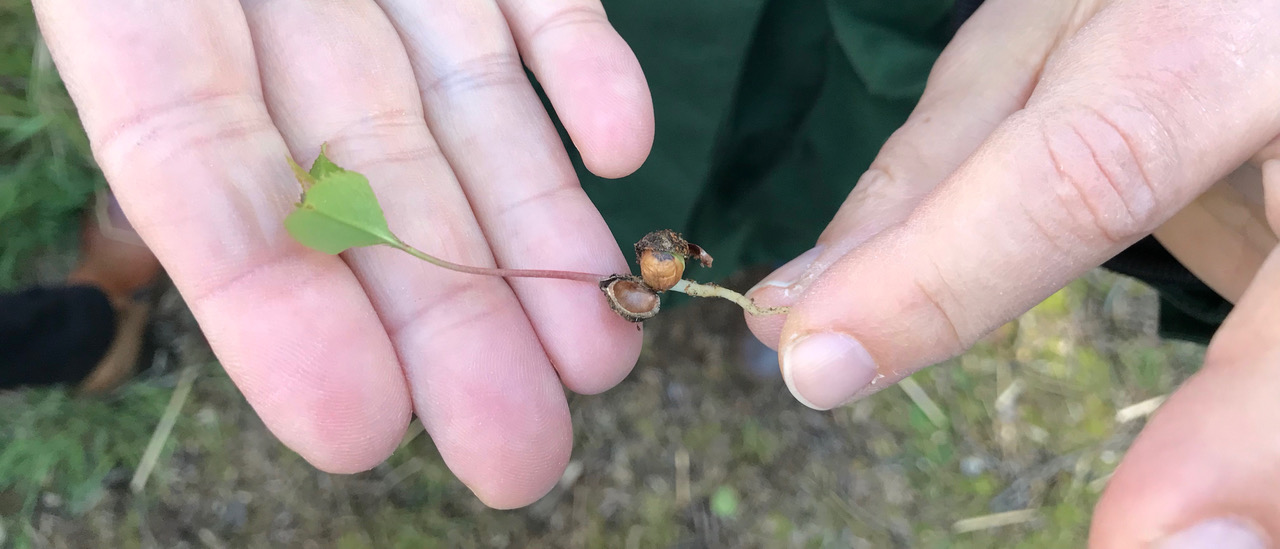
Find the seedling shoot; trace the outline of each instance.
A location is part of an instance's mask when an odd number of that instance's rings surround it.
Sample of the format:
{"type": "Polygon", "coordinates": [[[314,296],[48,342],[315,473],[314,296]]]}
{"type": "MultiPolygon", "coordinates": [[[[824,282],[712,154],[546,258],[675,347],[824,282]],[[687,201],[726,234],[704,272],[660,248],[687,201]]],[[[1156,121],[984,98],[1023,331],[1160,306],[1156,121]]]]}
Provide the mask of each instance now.
{"type": "Polygon", "coordinates": [[[541,278],[571,280],[597,285],[614,311],[629,321],[640,322],[656,315],[660,308],[660,293],[674,291],[697,297],[719,297],[734,302],[753,315],[786,314],[786,307],[762,308],[741,294],[714,284],[702,284],[683,278],[686,260],[695,260],[704,267],[712,266],[712,258],[705,250],[688,242],[670,230],[653,231],[634,246],[642,275],[636,276],[629,273],[606,275],[573,271],[489,268],[457,264],[431,255],[407,244],[391,231],[382,209],[366,177],[359,173],[339,167],[327,157],[326,146],[322,145],[320,152],[310,170],[305,170],[289,157],[288,162],[303,191],[301,201],[283,222],[288,233],[303,246],[334,256],[352,248],[382,245],[388,246],[445,269],[474,275],[516,278],[541,278]]]}

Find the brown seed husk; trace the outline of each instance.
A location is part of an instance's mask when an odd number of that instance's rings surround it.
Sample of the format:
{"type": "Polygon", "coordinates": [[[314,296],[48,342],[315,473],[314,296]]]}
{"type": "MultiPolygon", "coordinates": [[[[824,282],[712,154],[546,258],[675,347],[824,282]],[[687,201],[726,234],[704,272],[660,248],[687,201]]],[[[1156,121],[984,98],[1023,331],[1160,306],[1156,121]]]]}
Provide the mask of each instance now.
{"type": "Polygon", "coordinates": [[[660,299],[656,291],[649,287],[640,277],[616,274],[600,282],[600,288],[606,296],[611,309],[628,321],[635,322],[640,322],[656,315],[660,309],[660,299]]]}

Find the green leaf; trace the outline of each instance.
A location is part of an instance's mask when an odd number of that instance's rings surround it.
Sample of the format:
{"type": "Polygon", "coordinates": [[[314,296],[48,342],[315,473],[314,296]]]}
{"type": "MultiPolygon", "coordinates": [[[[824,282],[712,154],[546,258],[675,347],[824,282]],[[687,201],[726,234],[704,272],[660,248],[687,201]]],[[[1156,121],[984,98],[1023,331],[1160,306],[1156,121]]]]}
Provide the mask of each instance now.
{"type": "Polygon", "coordinates": [[[318,180],[335,173],[341,173],[347,171],[332,162],[327,156],[327,143],[321,145],[320,153],[309,172],[312,177],[318,180]]]}
{"type": "Polygon", "coordinates": [[[289,158],[289,163],[304,190],[301,203],[285,220],[285,227],[292,237],[307,247],[329,254],[338,254],[351,248],[383,244],[398,246],[401,241],[390,231],[383,212],[367,179],[359,173],[342,169],[327,158],[323,147],[310,172],[305,171],[289,158]]]}

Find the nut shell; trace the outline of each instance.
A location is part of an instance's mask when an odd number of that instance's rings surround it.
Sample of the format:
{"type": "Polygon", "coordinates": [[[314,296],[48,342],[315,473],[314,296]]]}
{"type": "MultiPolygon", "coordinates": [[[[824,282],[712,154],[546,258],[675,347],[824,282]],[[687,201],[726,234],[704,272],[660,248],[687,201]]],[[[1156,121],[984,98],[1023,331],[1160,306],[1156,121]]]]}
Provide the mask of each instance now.
{"type": "Polygon", "coordinates": [[[647,285],[658,292],[667,291],[682,279],[685,267],[684,258],[665,251],[656,251],[649,248],[640,253],[639,264],[642,278],[647,285]]]}
{"type": "Polygon", "coordinates": [[[633,322],[640,322],[656,315],[660,309],[660,299],[656,291],[646,285],[641,278],[632,276],[616,275],[600,282],[600,288],[605,294],[611,309],[627,320],[633,322]]]}

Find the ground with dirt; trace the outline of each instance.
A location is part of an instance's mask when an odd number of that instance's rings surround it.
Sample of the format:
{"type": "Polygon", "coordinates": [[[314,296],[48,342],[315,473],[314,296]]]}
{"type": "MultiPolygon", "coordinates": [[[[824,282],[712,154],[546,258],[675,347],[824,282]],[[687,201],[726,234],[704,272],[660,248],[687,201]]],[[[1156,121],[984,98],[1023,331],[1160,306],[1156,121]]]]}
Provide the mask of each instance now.
{"type": "Polygon", "coordinates": [[[5,414],[54,414],[25,436],[63,437],[55,420],[101,423],[82,430],[107,436],[125,420],[134,426],[134,454],[121,447],[97,486],[64,482],[56,464],[41,487],[9,495],[8,500],[35,503],[2,519],[11,541],[23,538],[43,547],[890,547],[1076,547],[1087,532],[1089,512],[1110,471],[1142,424],[1142,416],[1117,418],[1117,411],[1166,393],[1195,368],[1202,355],[1199,346],[1158,341],[1154,334],[1157,302],[1152,291],[1130,280],[1098,272],[1078,281],[957,359],[914,376],[908,389],[893,388],[832,413],[811,411],[795,402],[777,377],[761,377],[743,366],[741,313],[731,304],[707,300],[667,311],[648,324],[646,350],[632,375],[617,388],[599,396],[570,396],[576,434],[573,460],[559,486],[535,505],[516,511],[487,510],[451,477],[426,435],[412,430],[401,449],[385,464],[367,473],[341,477],[318,472],[274,440],[211,359],[178,298],[170,294],[161,328],[169,337],[158,364],[138,385],[152,405],[123,419],[112,416],[110,401],[85,418],[31,406],[48,393],[6,394],[5,414]],[[138,495],[129,491],[128,480],[183,364],[196,364],[201,373],[147,487],[138,495]]]}

